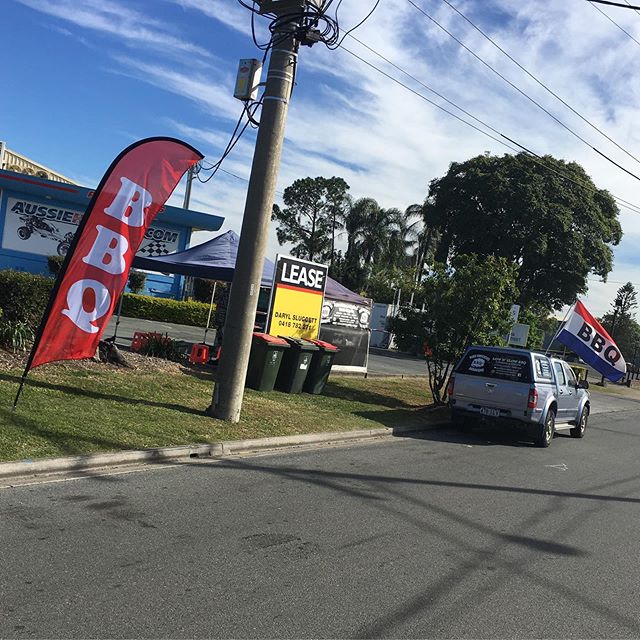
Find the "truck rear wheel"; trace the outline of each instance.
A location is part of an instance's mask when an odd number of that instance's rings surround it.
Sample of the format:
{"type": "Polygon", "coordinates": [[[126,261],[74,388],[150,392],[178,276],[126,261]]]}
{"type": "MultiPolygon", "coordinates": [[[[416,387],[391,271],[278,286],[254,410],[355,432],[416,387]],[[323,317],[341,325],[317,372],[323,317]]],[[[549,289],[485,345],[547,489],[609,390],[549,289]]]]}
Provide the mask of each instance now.
{"type": "Polygon", "coordinates": [[[584,406],[583,410],[579,420],[575,427],[571,428],[570,433],[571,437],[576,438],[583,438],[587,425],[588,420],[589,410],[588,406],[584,406]]]}
{"type": "Polygon", "coordinates": [[[549,446],[553,438],[555,431],[555,413],[551,408],[547,413],[547,415],[543,423],[539,425],[539,430],[535,440],[536,446],[544,448],[549,446]]]}

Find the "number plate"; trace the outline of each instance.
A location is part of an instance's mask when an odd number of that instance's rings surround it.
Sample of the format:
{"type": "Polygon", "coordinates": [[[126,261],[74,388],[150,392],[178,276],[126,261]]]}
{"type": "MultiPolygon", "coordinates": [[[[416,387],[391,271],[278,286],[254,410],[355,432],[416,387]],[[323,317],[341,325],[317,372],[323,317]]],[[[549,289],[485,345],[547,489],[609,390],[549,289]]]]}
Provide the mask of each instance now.
{"type": "Polygon", "coordinates": [[[481,407],[479,412],[483,415],[491,417],[499,417],[500,415],[500,410],[498,409],[491,408],[485,407],[481,407]]]}

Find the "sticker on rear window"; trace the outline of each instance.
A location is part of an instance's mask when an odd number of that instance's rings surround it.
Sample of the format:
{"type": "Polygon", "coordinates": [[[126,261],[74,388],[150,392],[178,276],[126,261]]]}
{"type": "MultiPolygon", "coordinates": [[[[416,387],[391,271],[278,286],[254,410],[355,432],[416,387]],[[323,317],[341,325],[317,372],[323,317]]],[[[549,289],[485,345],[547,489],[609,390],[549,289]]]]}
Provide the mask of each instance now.
{"type": "Polygon", "coordinates": [[[458,373],[482,376],[520,382],[531,382],[531,376],[529,359],[525,356],[503,352],[480,352],[473,350],[465,355],[457,369],[458,373]]]}

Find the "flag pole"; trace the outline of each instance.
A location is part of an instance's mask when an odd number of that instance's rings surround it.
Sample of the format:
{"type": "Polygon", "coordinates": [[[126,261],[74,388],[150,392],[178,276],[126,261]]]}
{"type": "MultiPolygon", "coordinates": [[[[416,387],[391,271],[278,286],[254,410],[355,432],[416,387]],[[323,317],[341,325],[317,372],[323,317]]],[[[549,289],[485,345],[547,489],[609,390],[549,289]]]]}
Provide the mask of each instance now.
{"type": "Polygon", "coordinates": [[[563,327],[569,314],[575,307],[576,303],[574,303],[568,310],[565,315],[563,319],[559,324],[556,332],[553,337],[549,343],[547,348],[544,354],[546,357],[553,343],[559,334],[563,327]]]}

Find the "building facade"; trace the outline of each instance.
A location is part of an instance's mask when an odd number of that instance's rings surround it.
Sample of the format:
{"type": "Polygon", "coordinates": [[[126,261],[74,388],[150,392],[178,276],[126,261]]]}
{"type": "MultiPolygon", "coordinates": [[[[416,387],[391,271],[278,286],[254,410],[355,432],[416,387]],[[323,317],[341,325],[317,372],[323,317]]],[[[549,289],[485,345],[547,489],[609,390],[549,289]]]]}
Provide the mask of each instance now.
{"type": "MultiPolygon", "coordinates": [[[[33,173],[0,170],[0,269],[12,269],[48,275],[47,257],[53,255],[64,256],[93,194],[93,190],[76,185],[58,174],[53,179],[46,179],[33,173]]],[[[224,222],[223,217],[165,205],[146,233],[137,255],[152,256],[164,255],[185,249],[189,246],[192,232],[196,230],[218,231],[224,222]]],[[[146,293],[157,296],[179,298],[183,288],[183,277],[167,274],[151,274],[147,276],[146,293]]]]}

